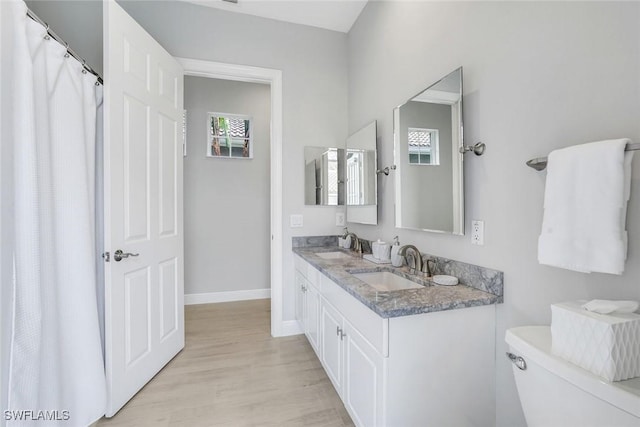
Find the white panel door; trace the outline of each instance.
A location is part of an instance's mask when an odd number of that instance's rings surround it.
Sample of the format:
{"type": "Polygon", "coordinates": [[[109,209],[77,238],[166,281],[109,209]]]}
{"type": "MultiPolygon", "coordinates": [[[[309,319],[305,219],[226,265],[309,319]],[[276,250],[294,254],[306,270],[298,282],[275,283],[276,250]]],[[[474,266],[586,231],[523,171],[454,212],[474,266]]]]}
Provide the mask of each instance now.
{"type": "Polygon", "coordinates": [[[299,322],[300,326],[304,329],[305,319],[305,293],[307,285],[306,284],[306,280],[302,274],[297,270],[295,270],[295,319],[299,322]]]}
{"type": "Polygon", "coordinates": [[[305,318],[304,331],[316,354],[319,354],[320,344],[319,340],[320,338],[320,310],[321,298],[319,293],[312,284],[307,284],[306,288],[305,303],[305,318]]]}
{"type": "Polygon", "coordinates": [[[342,344],[342,317],[338,311],[325,301],[322,301],[321,322],[322,335],[321,344],[321,360],[324,367],[338,394],[342,396],[343,367],[342,344]]]}
{"type": "Polygon", "coordinates": [[[343,401],[355,424],[361,427],[373,427],[383,425],[384,403],[385,360],[370,343],[366,341],[350,323],[344,320],[344,388],[343,401]]]}
{"type": "Polygon", "coordinates": [[[105,250],[111,257],[105,264],[105,352],[109,399],[106,415],[112,416],[184,347],[183,269],[182,176],[183,71],[180,65],[113,0],[104,2],[105,100],[105,250]]]}

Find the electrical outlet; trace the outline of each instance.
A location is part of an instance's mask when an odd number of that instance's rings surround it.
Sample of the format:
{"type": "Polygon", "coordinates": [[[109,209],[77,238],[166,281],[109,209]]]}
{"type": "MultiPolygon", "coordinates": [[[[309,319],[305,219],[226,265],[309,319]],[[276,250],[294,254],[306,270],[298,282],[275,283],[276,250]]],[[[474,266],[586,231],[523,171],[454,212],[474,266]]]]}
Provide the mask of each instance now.
{"type": "Polygon", "coordinates": [[[345,224],[345,214],[342,212],[337,212],[335,216],[335,225],[338,226],[344,226],[345,224]]]}
{"type": "Polygon", "coordinates": [[[299,228],[303,227],[303,215],[299,214],[294,214],[290,215],[290,227],[293,228],[299,228]]]}
{"type": "Polygon", "coordinates": [[[472,222],[471,239],[471,243],[475,245],[484,245],[484,221],[477,220],[473,220],[472,222]]]}

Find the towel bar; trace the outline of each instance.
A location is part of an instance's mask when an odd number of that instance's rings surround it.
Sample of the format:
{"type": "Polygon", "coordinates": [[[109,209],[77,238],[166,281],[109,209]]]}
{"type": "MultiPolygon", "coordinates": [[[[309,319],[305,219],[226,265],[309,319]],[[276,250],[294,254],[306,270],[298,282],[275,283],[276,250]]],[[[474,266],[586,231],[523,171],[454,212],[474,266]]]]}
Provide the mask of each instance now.
{"type": "MultiPolygon", "coordinates": [[[[526,165],[538,171],[541,171],[545,169],[547,165],[547,157],[540,157],[538,158],[531,159],[526,162],[526,165]]],[[[625,151],[633,151],[640,150],[640,143],[630,143],[626,145],[625,151]]]]}

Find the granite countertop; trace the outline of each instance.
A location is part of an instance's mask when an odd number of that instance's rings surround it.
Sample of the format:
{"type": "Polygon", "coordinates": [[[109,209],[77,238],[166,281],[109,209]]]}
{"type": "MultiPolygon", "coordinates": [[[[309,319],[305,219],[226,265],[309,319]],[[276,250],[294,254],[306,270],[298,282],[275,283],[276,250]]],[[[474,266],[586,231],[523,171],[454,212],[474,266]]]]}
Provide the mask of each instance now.
{"type": "Polygon", "coordinates": [[[388,318],[448,310],[501,303],[503,299],[501,295],[495,295],[466,285],[446,286],[436,285],[429,280],[421,276],[410,274],[408,267],[392,267],[391,264],[378,265],[363,259],[351,251],[333,247],[321,246],[323,247],[303,247],[293,248],[293,252],[309,263],[373,311],[383,318],[388,318]],[[377,271],[389,271],[423,285],[423,288],[382,292],[375,289],[369,285],[352,275],[352,273],[375,272],[377,271]],[[351,258],[346,258],[328,260],[318,257],[316,253],[338,251],[351,255],[351,258]]]}

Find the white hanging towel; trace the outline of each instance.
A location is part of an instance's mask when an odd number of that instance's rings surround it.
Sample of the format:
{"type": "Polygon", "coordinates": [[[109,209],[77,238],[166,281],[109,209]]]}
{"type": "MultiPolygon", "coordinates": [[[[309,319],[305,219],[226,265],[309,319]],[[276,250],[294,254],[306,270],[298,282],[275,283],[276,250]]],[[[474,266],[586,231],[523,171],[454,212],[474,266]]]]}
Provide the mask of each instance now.
{"type": "Polygon", "coordinates": [[[538,261],[542,264],[588,273],[599,272],[621,275],[624,270],[627,250],[626,219],[626,206],[630,195],[631,163],[633,152],[624,152],[629,139],[616,139],[584,144],[553,151],[548,158],[543,224],[538,244],[538,261]]]}

